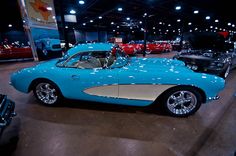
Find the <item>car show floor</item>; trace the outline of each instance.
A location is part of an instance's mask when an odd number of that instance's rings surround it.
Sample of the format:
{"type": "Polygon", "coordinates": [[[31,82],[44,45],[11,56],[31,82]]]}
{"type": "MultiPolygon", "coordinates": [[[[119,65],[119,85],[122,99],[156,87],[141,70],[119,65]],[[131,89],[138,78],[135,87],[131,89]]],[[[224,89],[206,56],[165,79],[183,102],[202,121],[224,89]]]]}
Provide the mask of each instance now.
{"type": "MultiPolygon", "coordinates": [[[[29,62],[13,62],[0,64],[0,93],[5,94],[16,103],[16,110],[17,116],[13,118],[12,122],[3,132],[0,137],[0,156],[6,156],[10,155],[15,156],[100,156],[179,156],[206,156],[210,155],[219,156],[231,156],[235,155],[236,147],[236,137],[235,133],[236,125],[236,70],[233,70],[227,78],[225,88],[220,94],[220,99],[203,105],[197,113],[192,116],[185,118],[177,118],[168,116],[162,113],[158,108],[148,107],[144,108],[105,104],[81,101],[64,100],[63,105],[52,107],[42,105],[37,102],[32,93],[26,94],[16,91],[9,83],[10,74],[19,69],[37,64],[37,62],[27,61],[29,62]]],[[[149,55],[146,57],[172,57],[173,53],[149,55]]]]}

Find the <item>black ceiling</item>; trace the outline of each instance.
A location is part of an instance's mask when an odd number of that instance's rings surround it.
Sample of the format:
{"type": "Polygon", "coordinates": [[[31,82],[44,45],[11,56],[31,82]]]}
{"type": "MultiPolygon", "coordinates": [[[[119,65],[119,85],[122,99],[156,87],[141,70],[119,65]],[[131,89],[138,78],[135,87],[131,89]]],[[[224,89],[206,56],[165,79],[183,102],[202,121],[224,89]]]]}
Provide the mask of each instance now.
{"type": "MultiPolygon", "coordinates": [[[[145,19],[147,20],[147,24],[150,31],[156,31],[160,29],[167,29],[170,23],[170,31],[181,28],[184,21],[186,31],[198,28],[198,30],[205,29],[212,25],[218,29],[235,30],[235,28],[226,24],[229,22],[236,24],[236,14],[232,12],[233,1],[211,0],[137,0],[85,0],[85,5],[79,5],[77,0],[54,0],[56,8],[56,13],[59,14],[62,10],[67,15],[72,8],[76,11],[77,23],[66,23],[69,27],[77,29],[88,29],[101,28],[113,30],[116,29],[130,29],[131,25],[132,30],[137,29],[144,27],[145,19]],[[175,5],[179,5],[183,8],[179,11],[175,10],[175,5]],[[207,15],[211,16],[211,20],[206,22],[205,18],[207,15]],[[196,15],[192,13],[195,9],[199,10],[199,14],[196,15]],[[118,13],[117,9],[118,7],[122,7],[123,11],[118,13]],[[176,22],[177,19],[182,19],[181,23],[176,22]],[[219,23],[214,23],[215,19],[219,19],[219,23]],[[127,21],[125,17],[130,17],[131,20],[127,21]],[[160,25],[159,22],[164,22],[166,25],[160,25]],[[103,16],[103,19],[98,19],[98,16],[103,16]],[[192,26],[186,25],[191,21],[192,26]],[[145,18],[143,17],[144,13],[148,14],[145,18]],[[138,24],[140,20],[143,24],[138,24]],[[88,22],[92,19],[93,23],[88,22]],[[110,24],[114,21],[114,25],[110,24]],[[82,25],[86,22],[86,26],[82,25]],[[138,25],[138,28],[134,27],[138,25]]],[[[3,31],[7,30],[8,23],[17,28],[22,25],[19,8],[16,0],[1,0],[0,11],[0,30],[3,31]]]]}

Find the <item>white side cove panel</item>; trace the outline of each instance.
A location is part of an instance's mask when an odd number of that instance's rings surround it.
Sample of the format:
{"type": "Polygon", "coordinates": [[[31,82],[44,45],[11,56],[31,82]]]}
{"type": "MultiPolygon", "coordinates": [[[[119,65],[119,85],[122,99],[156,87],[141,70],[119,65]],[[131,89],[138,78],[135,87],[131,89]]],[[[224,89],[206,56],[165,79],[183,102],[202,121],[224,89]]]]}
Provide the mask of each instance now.
{"type": "Polygon", "coordinates": [[[170,88],[176,86],[174,85],[135,85],[131,84],[133,85],[112,85],[95,87],[87,89],[84,92],[91,95],[102,96],[107,97],[120,98],[127,99],[142,100],[146,100],[153,101],[162,93],[166,90],[170,88]]]}
{"type": "Polygon", "coordinates": [[[107,86],[103,86],[95,87],[84,90],[85,93],[92,95],[100,96],[109,97],[118,98],[118,85],[105,85],[107,86]]]}
{"type": "Polygon", "coordinates": [[[174,86],[175,85],[120,85],[119,88],[119,98],[131,99],[140,100],[148,100],[153,101],[162,93],[166,90],[174,86]]]}

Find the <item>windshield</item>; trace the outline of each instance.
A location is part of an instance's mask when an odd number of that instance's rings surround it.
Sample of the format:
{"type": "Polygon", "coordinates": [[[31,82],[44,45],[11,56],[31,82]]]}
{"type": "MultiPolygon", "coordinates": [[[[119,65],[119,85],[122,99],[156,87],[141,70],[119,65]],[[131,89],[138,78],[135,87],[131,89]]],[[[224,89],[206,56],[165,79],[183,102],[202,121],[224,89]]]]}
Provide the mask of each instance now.
{"type": "Polygon", "coordinates": [[[79,52],[73,56],[65,55],[63,57],[59,59],[56,65],[60,67],[75,68],[87,69],[98,68],[119,68],[124,66],[128,64],[129,60],[129,57],[119,48],[114,48],[110,51],[91,51],[79,52]]]}

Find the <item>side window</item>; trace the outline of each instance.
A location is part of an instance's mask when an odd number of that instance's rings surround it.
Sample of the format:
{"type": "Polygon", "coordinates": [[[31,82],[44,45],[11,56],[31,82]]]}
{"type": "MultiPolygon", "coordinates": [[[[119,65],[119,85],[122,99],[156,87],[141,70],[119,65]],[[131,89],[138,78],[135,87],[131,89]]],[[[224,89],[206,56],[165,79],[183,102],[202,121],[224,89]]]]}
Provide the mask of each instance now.
{"type": "Polygon", "coordinates": [[[68,60],[67,61],[65,65],[65,67],[76,68],[78,66],[78,62],[80,61],[81,56],[80,52],[79,54],[77,54],[73,56],[68,60]]]}

